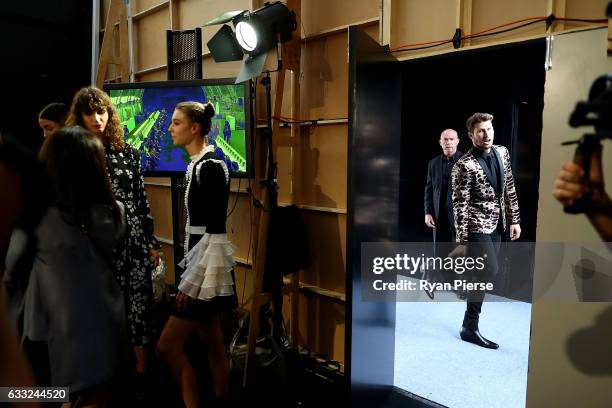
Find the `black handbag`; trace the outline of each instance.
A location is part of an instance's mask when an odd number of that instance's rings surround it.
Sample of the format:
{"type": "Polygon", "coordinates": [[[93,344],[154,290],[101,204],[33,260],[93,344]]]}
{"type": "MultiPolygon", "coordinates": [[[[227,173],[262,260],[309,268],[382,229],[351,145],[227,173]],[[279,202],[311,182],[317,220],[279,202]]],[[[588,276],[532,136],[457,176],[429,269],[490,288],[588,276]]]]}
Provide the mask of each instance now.
{"type": "Polygon", "coordinates": [[[277,206],[271,210],[264,271],[263,288],[265,292],[275,289],[280,281],[279,277],[306,269],[311,263],[310,247],[306,227],[301,215],[300,209],[294,205],[288,206],[277,206]]]}

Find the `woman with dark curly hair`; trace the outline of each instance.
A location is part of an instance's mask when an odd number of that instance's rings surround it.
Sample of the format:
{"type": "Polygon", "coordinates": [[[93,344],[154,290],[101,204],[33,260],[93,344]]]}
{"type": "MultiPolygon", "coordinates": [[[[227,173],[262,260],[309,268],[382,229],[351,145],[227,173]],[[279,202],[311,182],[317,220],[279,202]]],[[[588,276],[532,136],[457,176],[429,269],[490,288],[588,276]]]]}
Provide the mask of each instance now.
{"type": "Polygon", "coordinates": [[[129,335],[135,351],[137,373],[144,374],[146,366],[146,351],[152,339],[152,288],[151,275],[159,260],[159,245],[153,235],[153,222],[144,187],[144,182],[140,169],[140,154],[131,146],[125,143],[123,127],[120,122],[117,110],[106,93],[95,87],[86,87],[75,93],[66,126],[80,125],[96,135],[104,144],[107,166],[115,199],[125,204],[127,220],[126,244],[115,259],[116,275],[125,297],[129,335]]]}

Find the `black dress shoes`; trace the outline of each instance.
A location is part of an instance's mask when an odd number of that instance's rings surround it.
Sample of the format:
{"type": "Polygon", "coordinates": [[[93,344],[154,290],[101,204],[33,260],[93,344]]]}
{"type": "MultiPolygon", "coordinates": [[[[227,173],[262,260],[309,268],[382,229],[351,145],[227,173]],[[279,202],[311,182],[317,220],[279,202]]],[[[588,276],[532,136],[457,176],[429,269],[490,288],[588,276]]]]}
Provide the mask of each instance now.
{"type": "Polygon", "coordinates": [[[434,300],[434,290],[429,288],[425,288],[424,290],[428,297],[432,300],[434,300]]]}
{"type": "Polygon", "coordinates": [[[485,348],[494,349],[498,349],[499,345],[485,338],[480,334],[478,329],[474,330],[467,328],[463,326],[460,332],[460,336],[463,341],[469,342],[485,348]]]}
{"type": "Polygon", "coordinates": [[[456,291],[457,298],[461,300],[466,300],[468,295],[466,290],[465,290],[460,289],[456,291]]]}
{"type": "MultiPolygon", "coordinates": [[[[427,285],[424,290],[428,297],[432,300],[434,300],[434,289],[428,285],[427,285]]],[[[432,279],[431,278],[431,272],[427,271],[423,272],[422,280],[426,281],[428,284],[433,283],[432,279]]]]}

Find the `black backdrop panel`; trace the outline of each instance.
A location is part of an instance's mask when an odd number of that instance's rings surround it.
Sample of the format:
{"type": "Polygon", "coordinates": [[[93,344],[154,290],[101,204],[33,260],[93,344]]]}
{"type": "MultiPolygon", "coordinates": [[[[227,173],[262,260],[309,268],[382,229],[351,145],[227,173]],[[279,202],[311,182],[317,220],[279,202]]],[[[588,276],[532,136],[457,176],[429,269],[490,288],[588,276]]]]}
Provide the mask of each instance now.
{"type": "Polygon", "coordinates": [[[348,231],[347,278],[347,376],[351,383],[351,406],[360,407],[383,406],[381,402],[393,386],[395,334],[395,304],[387,302],[362,302],[360,290],[360,251],[362,241],[398,241],[400,160],[399,149],[402,134],[401,117],[401,83],[400,64],[373,39],[355,27],[349,27],[349,102],[348,203],[347,227],[348,231]]]}
{"type": "MultiPolygon", "coordinates": [[[[440,134],[446,128],[457,129],[461,141],[459,149],[466,153],[472,145],[467,133],[466,119],[476,111],[494,114],[495,144],[506,146],[510,151],[521,216],[522,241],[536,242],[536,234],[542,121],[545,74],[544,66],[545,52],[545,39],[530,41],[403,62],[403,120],[404,128],[401,151],[400,214],[399,236],[401,241],[427,242],[432,240],[432,230],[424,225],[423,195],[428,161],[442,152],[438,143],[440,134]]],[[[531,301],[533,262],[532,254],[511,246],[503,254],[506,259],[502,266],[506,272],[500,274],[493,293],[518,300],[531,301]],[[510,264],[518,265],[523,265],[507,270],[510,264]],[[512,273],[512,279],[507,279],[508,273],[512,273]]]]}
{"type": "Polygon", "coordinates": [[[404,110],[403,122],[405,130],[402,141],[400,237],[402,241],[431,241],[431,230],[424,225],[423,194],[429,160],[442,152],[438,143],[440,133],[447,128],[457,129],[461,141],[459,149],[465,152],[472,146],[465,124],[468,117],[475,112],[486,112],[494,115],[495,143],[508,147],[512,156],[513,168],[521,212],[522,241],[535,241],[543,103],[545,73],[544,69],[545,39],[531,41],[403,62],[404,110]]]}

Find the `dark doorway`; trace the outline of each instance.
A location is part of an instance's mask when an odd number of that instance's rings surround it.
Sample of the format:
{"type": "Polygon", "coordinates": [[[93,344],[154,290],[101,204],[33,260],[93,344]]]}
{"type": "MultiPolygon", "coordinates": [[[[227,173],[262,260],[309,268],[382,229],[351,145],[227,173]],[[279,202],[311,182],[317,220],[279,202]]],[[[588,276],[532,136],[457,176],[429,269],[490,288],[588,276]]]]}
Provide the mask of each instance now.
{"type": "Polygon", "coordinates": [[[472,146],[466,130],[466,119],[476,111],[494,114],[495,144],[505,145],[510,150],[521,212],[522,240],[535,241],[543,103],[545,75],[544,66],[545,40],[533,41],[463,52],[403,63],[403,124],[400,201],[400,241],[431,241],[431,233],[423,221],[423,193],[428,161],[440,153],[439,136],[444,129],[453,128],[459,133],[460,141],[459,150],[466,152],[472,146]]]}

